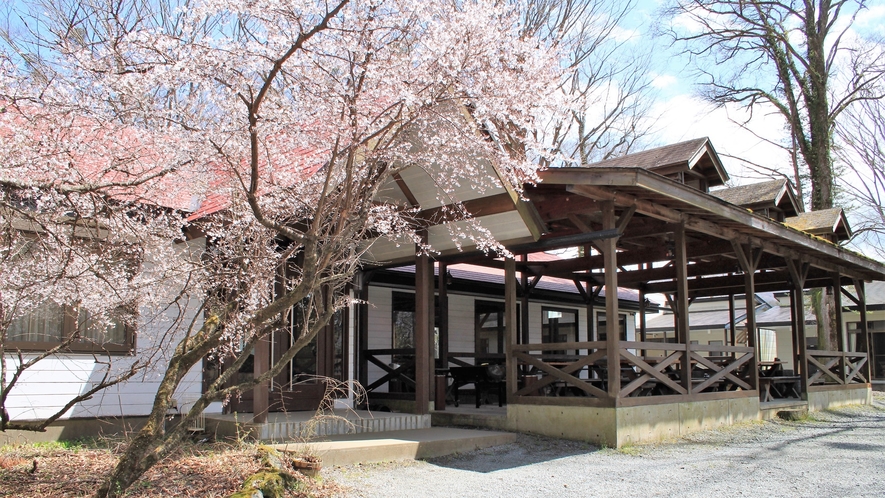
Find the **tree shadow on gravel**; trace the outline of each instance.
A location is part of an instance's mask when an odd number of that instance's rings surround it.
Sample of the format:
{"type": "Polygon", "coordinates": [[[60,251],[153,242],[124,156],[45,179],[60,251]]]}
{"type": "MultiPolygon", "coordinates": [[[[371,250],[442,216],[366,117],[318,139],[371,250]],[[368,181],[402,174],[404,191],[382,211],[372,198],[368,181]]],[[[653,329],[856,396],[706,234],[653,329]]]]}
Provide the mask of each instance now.
{"type": "Polygon", "coordinates": [[[600,451],[600,448],[589,443],[523,434],[517,434],[516,442],[504,445],[476,450],[469,452],[429,459],[425,460],[430,464],[451,469],[483,473],[489,473],[508,469],[512,469],[567,457],[588,454],[600,451]]]}

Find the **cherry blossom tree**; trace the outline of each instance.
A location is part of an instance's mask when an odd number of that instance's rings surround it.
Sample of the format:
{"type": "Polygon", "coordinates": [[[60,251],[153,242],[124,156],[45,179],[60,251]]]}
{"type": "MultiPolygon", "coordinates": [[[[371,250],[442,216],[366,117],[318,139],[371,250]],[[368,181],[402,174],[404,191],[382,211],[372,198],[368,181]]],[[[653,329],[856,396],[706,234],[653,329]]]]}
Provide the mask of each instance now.
{"type": "MultiPolygon", "coordinates": [[[[13,118],[27,125],[3,128],[24,145],[3,149],[3,155],[29,154],[15,170],[3,170],[4,208],[26,198],[50,226],[78,227],[100,222],[103,234],[138,253],[136,270],[126,269],[117,255],[79,251],[97,260],[90,268],[114,267],[119,279],[99,283],[55,299],[88,307],[96,299],[110,308],[108,293],[119,286],[139,310],[138,323],[201,295],[200,310],[164,329],[157,351],[165,348],[162,379],[147,424],[129,443],[97,496],[118,496],[186,437],[186,423],[213,402],[272,379],[339,309],[349,303],[344,293],[372,240],[384,236],[434,252],[419,235],[426,223],[412,206],[382,201],[381,189],[407,168],[421,168],[431,177],[446,216],[454,235],[481,249],[504,251],[485,227],[472,220],[455,193],[459,183],[481,190],[503,180],[516,189],[535,178],[536,159],[547,152],[533,140],[535,124],[568,108],[556,99],[560,58],[547,44],[521,34],[518,8],[480,0],[464,2],[261,0],[182,0],[175,4],[145,0],[42,1],[34,15],[20,12],[19,34],[4,36],[2,102],[13,118]],[[298,303],[309,317],[299,338],[265,374],[231,387],[228,382],[256,343],[286,325],[286,312],[298,303]],[[164,431],[163,416],[181,380],[208,354],[228,357],[231,365],[203,394],[176,428],[164,431]],[[80,120],[95,125],[92,140],[71,136],[62,141],[96,156],[99,167],[86,168],[77,154],[40,139],[44,132],[68,134],[80,120]],[[75,217],[90,223],[63,223],[43,205],[57,196],[73,203],[83,197],[100,206],[75,217]],[[170,240],[206,240],[200,257],[174,257],[170,240]],[[120,152],[104,143],[119,135],[120,152]],[[488,175],[490,163],[501,175],[488,175]],[[115,230],[122,223],[131,233],[115,230]]],[[[76,228],[45,255],[58,269],[36,279],[26,265],[9,264],[6,268],[33,282],[34,292],[50,295],[69,270],[59,255],[75,246],[76,228]]],[[[5,308],[12,291],[0,287],[5,308]]],[[[23,304],[37,302],[21,293],[23,304]]]]}

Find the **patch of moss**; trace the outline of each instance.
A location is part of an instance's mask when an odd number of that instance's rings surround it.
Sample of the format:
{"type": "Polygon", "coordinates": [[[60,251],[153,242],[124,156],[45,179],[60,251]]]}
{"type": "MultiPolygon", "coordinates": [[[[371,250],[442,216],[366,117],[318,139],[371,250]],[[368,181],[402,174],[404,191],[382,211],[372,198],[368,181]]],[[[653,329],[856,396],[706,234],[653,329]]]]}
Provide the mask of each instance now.
{"type": "Polygon", "coordinates": [[[263,468],[277,470],[282,470],[286,467],[283,460],[281,453],[272,447],[265,445],[260,445],[257,449],[259,460],[263,468]]]}
{"type": "Polygon", "coordinates": [[[287,491],[297,491],[301,488],[302,484],[297,478],[285,472],[273,470],[263,470],[253,475],[246,480],[241,490],[228,498],[256,498],[256,491],[260,491],[262,498],[277,498],[285,496],[287,491]]]}

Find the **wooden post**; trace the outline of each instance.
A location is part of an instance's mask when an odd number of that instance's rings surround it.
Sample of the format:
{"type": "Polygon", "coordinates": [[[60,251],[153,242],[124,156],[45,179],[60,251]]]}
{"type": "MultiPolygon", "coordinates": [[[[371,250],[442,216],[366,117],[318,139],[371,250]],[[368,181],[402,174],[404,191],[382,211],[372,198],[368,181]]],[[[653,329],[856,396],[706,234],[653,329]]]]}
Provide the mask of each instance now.
{"type": "Polygon", "coordinates": [[[744,272],[746,312],[747,336],[748,346],[754,348],[754,362],[750,369],[751,381],[751,385],[758,391],[759,387],[758,382],[758,372],[759,352],[756,339],[757,330],[755,312],[755,273],[761,254],[761,249],[757,251],[750,246],[744,246],[733,240],[732,243],[736,256],[741,267],[744,272]]]}
{"type": "MultiPolygon", "coordinates": [[[[521,273],[520,284],[522,291],[520,313],[521,325],[520,329],[521,338],[518,342],[525,344],[530,343],[529,312],[529,294],[528,290],[529,286],[528,276],[528,272],[524,270],[521,273]]],[[[520,258],[522,262],[528,262],[529,258],[528,254],[523,254],[520,258]]]]}
{"type": "Polygon", "coordinates": [[[833,283],[834,311],[834,316],[836,324],[838,347],[839,352],[841,353],[839,374],[844,382],[847,377],[847,357],[843,354],[849,351],[849,347],[842,318],[842,295],[841,276],[838,272],[831,275],[833,283]]]}
{"type": "Polygon", "coordinates": [[[727,342],[730,340],[730,346],[736,346],[736,316],[735,309],[734,294],[729,294],[729,315],[730,333],[730,337],[725,338],[727,342]]]}
{"type": "MultiPolygon", "coordinates": [[[[430,380],[432,373],[429,360],[432,353],[432,330],[430,326],[433,312],[432,306],[433,300],[432,293],[427,292],[432,287],[433,269],[428,255],[421,252],[419,247],[416,243],[415,274],[415,327],[414,334],[415,356],[415,414],[429,414],[430,386],[430,380]]],[[[422,236],[426,242],[427,233],[425,230],[422,236]]]]}
{"type": "Polygon", "coordinates": [[[860,337],[862,337],[865,351],[867,355],[867,361],[866,376],[867,382],[871,382],[873,371],[873,355],[872,344],[867,319],[867,307],[865,297],[865,283],[858,279],[854,281],[855,290],[857,295],[860,320],[860,337]]]}
{"type": "Polygon", "coordinates": [[[515,260],[511,257],[507,257],[505,260],[504,276],[505,282],[504,290],[505,294],[505,330],[506,342],[505,346],[506,360],[506,392],[507,402],[510,403],[514,401],[513,394],[517,389],[517,363],[513,355],[513,348],[517,341],[517,335],[516,318],[517,314],[516,277],[516,267],[515,260]]]}
{"type": "Polygon", "coordinates": [[[798,362],[796,365],[796,373],[800,378],[800,386],[802,398],[807,400],[809,381],[807,354],[807,342],[805,326],[804,290],[809,264],[798,261],[788,259],[787,264],[792,284],[792,289],[791,302],[793,309],[795,331],[795,335],[797,339],[798,357],[798,362]]]}
{"type": "MultiPolygon", "coordinates": [[[[619,320],[617,262],[617,237],[600,240],[599,247],[603,253],[606,314],[606,335],[608,394],[613,398],[617,398],[621,389],[620,382],[619,320]]],[[[615,217],[614,206],[612,202],[601,202],[603,218],[603,230],[615,228],[616,221],[615,217]]]]}
{"type": "Polygon", "coordinates": [[[792,356],[792,362],[794,366],[794,374],[799,376],[799,370],[798,366],[800,361],[799,343],[804,339],[799,334],[799,321],[804,321],[804,310],[801,306],[797,307],[797,299],[801,299],[801,292],[797,292],[794,286],[791,285],[790,293],[791,311],[791,320],[792,356]]]}
{"type": "MultiPolygon", "coordinates": [[[[267,420],[267,416],[269,408],[269,402],[270,380],[266,380],[255,385],[253,389],[253,423],[265,423],[267,420]]],[[[254,347],[253,368],[253,374],[256,378],[270,370],[270,341],[271,337],[265,337],[256,342],[254,347]]]]}
{"type": "Polygon", "coordinates": [[[687,261],[685,228],[684,224],[677,224],[674,228],[674,243],[675,247],[674,262],[676,269],[677,288],[676,297],[676,307],[678,311],[676,332],[677,342],[685,346],[685,350],[682,360],[682,371],[681,375],[683,386],[688,394],[691,394],[692,385],[691,380],[691,359],[688,292],[687,275],[687,261]]]}
{"type": "Polygon", "coordinates": [[[358,374],[358,380],[362,386],[368,386],[368,363],[366,350],[367,352],[369,348],[368,343],[369,289],[369,284],[373,272],[363,272],[360,274],[359,289],[359,297],[361,302],[359,305],[357,329],[358,336],[357,359],[359,367],[358,374]]]}
{"type": "MultiPolygon", "coordinates": [[[[639,288],[639,312],[640,316],[639,318],[640,326],[640,341],[644,343],[647,341],[646,318],[646,295],[645,295],[644,286],[639,288]]],[[[643,357],[647,354],[647,350],[643,348],[640,353],[643,357]]]]}
{"type": "Polygon", "coordinates": [[[439,348],[440,366],[444,369],[448,368],[449,339],[448,298],[447,290],[448,282],[448,262],[439,262],[439,269],[438,285],[439,289],[439,311],[440,315],[439,332],[439,348]]]}

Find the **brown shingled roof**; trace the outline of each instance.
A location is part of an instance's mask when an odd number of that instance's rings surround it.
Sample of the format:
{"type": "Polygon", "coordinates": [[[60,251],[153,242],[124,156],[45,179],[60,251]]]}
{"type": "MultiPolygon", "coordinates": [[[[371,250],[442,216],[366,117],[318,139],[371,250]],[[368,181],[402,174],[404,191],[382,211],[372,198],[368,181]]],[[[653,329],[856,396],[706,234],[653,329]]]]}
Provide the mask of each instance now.
{"type": "Polygon", "coordinates": [[[662,170],[681,167],[688,171],[698,165],[703,165],[707,169],[715,169],[716,177],[709,183],[713,186],[722,184],[729,179],[707,136],[687,141],[647,150],[601,161],[587,166],[591,168],[598,167],[610,167],[614,168],[627,167],[638,167],[654,172],[661,172],[662,170]]]}
{"type": "Polygon", "coordinates": [[[729,188],[711,192],[711,194],[727,202],[740,206],[745,206],[753,204],[771,203],[776,205],[783,190],[786,183],[786,179],[779,179],[771,181],[756,183],[729,188]]]}
{"type": "Polygon", "coordinates": [[[609,159],[592,164],[588,167],[640,167],[649,170],[686,163],[709,141],[706,137],[647,150],[609,159]]]}
{"type": "Polygon", "coordinates": [[[710,194],[734,205],[750,208],[777,207],[784,211],[787,216],[796,216],[800,210],[791,186],[785,178],[728,188],[710,192],[710,194]]]}
{"type": "Polygon", "coordinates": [[[789,227],[807,232],[817,236],[828,235],[836,235],[839,240],[846,240],[851,237],[851,230],[842,208],[835,207],[833,208],[802,213],[794,217],[787,218],[784,223],[789,227]]]}

